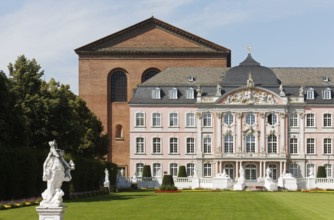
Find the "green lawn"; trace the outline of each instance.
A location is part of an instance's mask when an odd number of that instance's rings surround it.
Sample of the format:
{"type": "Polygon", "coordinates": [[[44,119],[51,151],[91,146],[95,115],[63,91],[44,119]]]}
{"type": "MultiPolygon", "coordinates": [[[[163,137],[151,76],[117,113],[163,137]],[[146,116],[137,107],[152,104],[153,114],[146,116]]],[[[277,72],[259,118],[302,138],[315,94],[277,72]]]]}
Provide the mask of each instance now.
{"type": "MultiPolygon", "coordinates": [[[[111,219],[115,220],[124,219],[175,219],[179,220],[184,219],[245,219],[249,220],[254,219],[278,219],[282,220],[289,219],[317,219],[334,219],[334,193],[327,192],[323,193],[289,192],[199,192],[163,193],[156,193],[148,191],[146,192],[124,192],[101,196],[74,200],[65,203],[68,207],[65,213],[65,220],[107,220],[111,219]]],[[[34,206],[22,208],[5,210],[0,211],[0,220],[37,220],[38,216],[34,206]]]]}

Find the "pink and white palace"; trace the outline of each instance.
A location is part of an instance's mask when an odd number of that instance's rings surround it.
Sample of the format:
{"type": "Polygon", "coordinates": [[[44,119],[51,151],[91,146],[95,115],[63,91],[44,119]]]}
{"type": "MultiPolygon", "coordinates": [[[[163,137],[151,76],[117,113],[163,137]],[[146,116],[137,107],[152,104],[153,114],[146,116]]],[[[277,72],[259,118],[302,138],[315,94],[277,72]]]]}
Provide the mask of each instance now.
{"type": "Polygon", "coordinates": [[[266,178],[270,178],[274,184],[281,184],[278,178],[286,176],[296,180],[297,188],[309,188],[306,184],[314,184],[318,181],[328,183],[324,188],[334,188],[333,176],[334,102],[333,95],[334,83],[334,68],[268,68],[255,61],[249,53],[246,59],[237,66],[230,68],[188,67],[168,68],[147,81],[138,85],[130,102],[130,175],[140,179],[144,165],[150,165],[153,177],[160,178],[165,173],[176,177],[180,166],[185,165],[189,181],[195,176],[210,183],[220,176],[229,177],[232,184],[236,184],[242,174],[244,179],[244,185],[264,185],[266,178]],[[325,167],[327,180],[316,178],[319,165],[325,167]],[[307,182],[308,177],[314,178],[315,182],[307,182]]]}

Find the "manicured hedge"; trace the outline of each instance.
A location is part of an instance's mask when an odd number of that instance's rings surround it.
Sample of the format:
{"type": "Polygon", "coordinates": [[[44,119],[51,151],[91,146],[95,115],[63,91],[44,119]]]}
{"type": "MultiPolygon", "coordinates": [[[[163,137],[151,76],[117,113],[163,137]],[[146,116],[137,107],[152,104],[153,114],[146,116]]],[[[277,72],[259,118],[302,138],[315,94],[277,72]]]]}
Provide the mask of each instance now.
{"type": "Polygon", "coordinates": [[[324,166],[318,166],[317,178],[326,178],[326,171],[324,166]]]}
{"type": "MultiPolygon", "coordinates": [[[[46,182],[42,182],[43,164],[49,151],[44,152],[29,148],[16,148],[12,149],[0,147],[0,201],[5,200],[29,198],[36,196],[40,196],[42,192],[46,189],[46,182]]],[[[104,170],[108,167],[109,173],[109,180],[111,185],[115,185],[116,181],[117,167],[115,164],[107,163],[104,161],[79,157],[71,157],[75,164],[75,170],[71,171],[72,181],[68,183],[64,182],[62,188],[65,193],[65,197],[69,195],[69,191],[74,192],[78,192],[98,190],[103,184],[105,176],[104,170]]],[[[66,155],[65,159],[69,161],[70,156],[66,155]]]]}
{"type": "Polygon", "coordinates": [[[177,190],[176,186],[175,188],[174,181],[172,175],[164,175],[163,177],[162,184],[160,188],[160,190],[177,190]]]}
{"type": "Polygon", "coordinates": [[[151,172],[151,170],[150,165],[145,165],[144,164],[143,169],[142,177],[152,177],[151,172]]]}
{"type": "Polygon", "coordinates": [[[187,177],[186,169],[185,166],[181,165],[179,168],[178,175],[178,177],[187,177]]]}

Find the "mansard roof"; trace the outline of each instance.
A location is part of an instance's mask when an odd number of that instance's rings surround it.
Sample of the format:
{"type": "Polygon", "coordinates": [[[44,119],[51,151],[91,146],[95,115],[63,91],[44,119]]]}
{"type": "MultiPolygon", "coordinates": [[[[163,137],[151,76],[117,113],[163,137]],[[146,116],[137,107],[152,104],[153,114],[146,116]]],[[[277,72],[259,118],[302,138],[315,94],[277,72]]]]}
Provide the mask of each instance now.
{"type": "Polygon", "coordinates": [[[306,104],[334,104],[334,68],[297,68],[293,67],[275,68],[264,67],[254,60],[249,53],[245,61],[241,62],[239,66],[231,68],[197,67],[172,67],[164,70],[144,83],[139,84],[135,94],[130,103],[143,103],[151,104],[155,103],[164,104],[185,104],[196,103],[196,100],[188,100],[184,98],[185,91],[190,87],[195,88],[200,87],[203,92],[202,96],[216,96],[217,86],[217,82],[221,87],[221,94],[223,95],[240,88],[244,88],[247,84],[249,73],[251,73],[256,87],[264,88],[280,96],[280,85],[282,84],[284,93],[288,97],[299,97],[300,88],[304,86],[304,95],[309,88],[314,88],[315,99],[312,100],[304,99],[306,104]],[[169,100],[167,96],[159,100],[151,100],[151,90],[158,87],[165,92],[174,87],[178,88],[180,93],[180,98],[176,100],[169,100]],[[329,100],[323,99],[323,91],[328,88],[331,89],[333,98],[329,100]]]}
{"type": "MultiPolygon", "coordinates": [[[[199,54],[209,56],[226,56],[230,59],[231,50],[181,29],[153,17],[152,17],[148,19],[129,27],[110,35],[88,44],[77,49],[74,51],[79,55],[155,55],[190,55],[199,54]],[[179,46],[175,47],[171,46],[159,45],[151,46],[153,44],[141,45],[139,41],[137,45],[128,47],[126,46],[119,46],[119,44],[128,40],[135,38],[154,29],[158,29],[181,40],[188,43],[185,47],[179,46]]],[[[154,39],[159,39],[159,35],[154,39]]]]}

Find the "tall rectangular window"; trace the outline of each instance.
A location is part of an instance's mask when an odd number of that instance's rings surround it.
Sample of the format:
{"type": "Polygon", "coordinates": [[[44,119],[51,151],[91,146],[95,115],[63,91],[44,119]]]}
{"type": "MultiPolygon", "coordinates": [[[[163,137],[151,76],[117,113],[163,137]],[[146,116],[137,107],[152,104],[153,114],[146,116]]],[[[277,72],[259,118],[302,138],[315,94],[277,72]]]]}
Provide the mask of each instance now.
{"type": "Polygon", "coordinates": [[[170,166],[170,175],[174,176],[178,176],[177,175],[178,170],[177,163],[171,163],[170,166]]]}
{"type": "Polygon", "coordinates": [[[169,116],[170,116],[169,119],[169,126],[172,127],[177,127],[178,125],[178,114],[176,113],[170,113],[169,116]]]}
{"type": "Polygon", "coordinates": [[[325,165],[326,176],[327,178],[331,178],[332,176],[332,165],[330,164],[325,164],[324,167],[325,165]]]}
{"type": "Polygon", "coordinates": [[[224,137],[224,152],[227,153],[233,153],[233,136],[231,135],[227,135],[225,136],[224,137]]]}
{"type": "Polygon", "coordinates": [[[187,146],[186,153],[189,154],[194,154],[195,152],[195,139],[191,137],[192,138],[187,138],[186,141],[187,146]]]}
{"type": "Polygon", "coordinates": [[[309,127],[314,127],[315,125],[315,119],[314,114],[310,113],[309,113],[307,114],[306,115],[306,126],[309,127]]]}
{"type": "Polygon", "coordinates": [[[314,138],[308,138],[307,141],[307,154],[314,154],[315,152],[315,142],[314,138]]]}
{"type": "Polygon", "coordinates": [[[159,113],[153,113],[152,116],[152,123],[153,127],[160,127],[161,125],[161,114],[159,113]]]}
{"type": "Polygon", "coordinates": [[[137,137],[136,140],[136,153],[139,154],[143,154],[144,152],[144,138],[140,137],[137,137]]]}
{"type": "Polygon", "coordinates": [[[212,165],[209,163],[205,163],[204,166],[204,177],[211,177],[212,175],[212,165]]]}
{"type": "Polygon", "coordinates": [[[255,136],[251,134],[250,134],[246,136],[246,152],[249,153],[255,153],[255,136]]]}
{"type": "Polygon", "coordinates": [[[290,154],[297,154],[298,152],[298,139],[296,138],[290,138],[289,145],[289,150],[290,154]]]}
{"type": "Polygon", "coordinates": [[[152,139],[153,143],[153,147],[152,151],[153,149],[153,154],[160,154],[161,152],[161,139],[157,137],[156,137],[152,139]]]}
{"type": "Polygon", "coordinates": [[[195,167],[193,163],[188,163],[186,166],[187,177],[188,176],[193,176],[194,175],[194,171],[195,167]]]}
{"type": "Polygon", "coordinates": [[[142,176],[143,168],[144,164],[142,163],[137,163],[136,166],[136,176],[141,177],[142,176]]]}
{"type": "Polygon", "coordinates": [[[330,115],[330,113],[325,113],[323,116],[323,123],[324,127],[332,127],[331,113],[330,115]]]}
{"type": "Polygon", "coordinates": [[[195,114],[193,113],[186,113],[186,127],[195,127],[195,114]]]}
{"type": "Polygon", "coordinates": [[[161,176],[162,172],[161,171],[161,164],[159,163],[153,163],[153,175],[154,177],[158,177],[161,176]]]}
{"type": "Polygon", "coordinates": [[[202,116],[203,118],[203,126],[206,127],[212,127],[212,114],[208,112],[204,112],[202,116]]]}
{"type": "Polygon", "coordinates": [[[290,127],[298,127],[298,114],[296,113],[292,113],[291,115],[290,113],[289,122],[290,127]]]}
{"type": "Polygon", "coordinates": [[[277,137],[275,135],[272,135],[268,136],[268,153],[277,153],[277,137]]]}
{"type": "Polygon", "coordinates": [[[139,127],[144,127],[145,125],[145,117],[144,113],[139,112],[137,113],[136,114],[136,126],[139,127]]]}
{"type": "Polygon", "coordinates": [[[331,138],[325,138],[324,141],[324,154],[331,154],[332,152],[332,148],[331,150],[332,146],[332,142],[331,138]]]}
{"type": "Polygon", "coordinates": [[[172,138],[170,138],[170,148],[169,153],[172,154],[177,154],[178,152],[178,139],[174,137],[172,138]]]}
{"type": "Polygon", "coordinates": [[[207,154],[211,154],[212,152],[212,142],[211,137],[204,137],[203,141],[204,147],[204,153],[207,154]]]}

